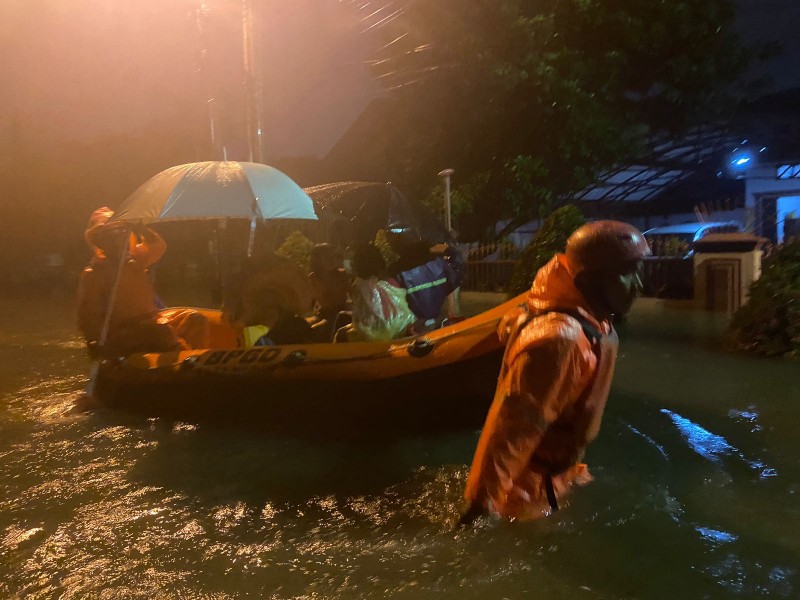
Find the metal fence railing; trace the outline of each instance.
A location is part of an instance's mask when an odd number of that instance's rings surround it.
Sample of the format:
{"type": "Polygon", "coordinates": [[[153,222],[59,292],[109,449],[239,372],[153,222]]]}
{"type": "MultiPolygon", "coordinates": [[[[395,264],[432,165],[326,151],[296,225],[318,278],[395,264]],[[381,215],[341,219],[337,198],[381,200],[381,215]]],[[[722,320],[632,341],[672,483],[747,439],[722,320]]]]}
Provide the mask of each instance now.
{"type": "Polygon", "coordinates": [[[513,244],[505,243],[473,243],[458,245],[464,260],[465,273],[462,283],[462,289],[472,291],[486,291],[503,292],[508,289],[515,266],[518,262],[519,250],[513,244]]]}
{"type": "MultiPolygon", "coordinates": [[[[519,250],[511,246],[495,244],[460,244],[459,248],[464,259],[464,278],[462,282],[462,289],[472,291],[486,291],[503,292],[508,290],[515,267],[519,261],[519,250]]],[[[670,257],[654,257],[645,259],[643,277],[643,296],[670,299],[692,299],[694,295],[694,281],[693,262],[692,258],[670,257]]]]}
{"type": "Polygon", "coordinates": [[[643,285],[643,296],[668,299],[692,299],[694,295],[694,275],[692,258],[672,257],[652,257],[644,260],[643,285]]]}
{"type": "Polygon", "coordinates": [[[518,261],[508,260],[501,261],[469,261],[465,262],[465,275],[461,285],[462,289],[472,291],[484,291],[503,292],[508,289],[514,269],[518,261]]]}

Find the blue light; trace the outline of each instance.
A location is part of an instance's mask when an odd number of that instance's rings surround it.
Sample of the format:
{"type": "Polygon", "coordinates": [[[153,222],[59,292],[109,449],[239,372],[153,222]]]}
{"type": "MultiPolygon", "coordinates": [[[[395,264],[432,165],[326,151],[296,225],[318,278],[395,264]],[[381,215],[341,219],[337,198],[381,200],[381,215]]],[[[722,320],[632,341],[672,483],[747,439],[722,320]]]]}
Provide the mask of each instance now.
{"type": "Polygon", "coordinates": [[[757,149],[752,149],[748,146],[740,146],[729,153],[727,160],[727,169],[728,175],[737,178],[741,178],[747,175],[748,170],[756,166],[758,151],[757,149]]]}
{"type": "Polygon", "coordinates": [[[736,535],[728,532],[705,527],[695,526],[695,530],[705,539],[708,541],[718,543],[730,543],[736,541],[739,537],[736,535]]]}

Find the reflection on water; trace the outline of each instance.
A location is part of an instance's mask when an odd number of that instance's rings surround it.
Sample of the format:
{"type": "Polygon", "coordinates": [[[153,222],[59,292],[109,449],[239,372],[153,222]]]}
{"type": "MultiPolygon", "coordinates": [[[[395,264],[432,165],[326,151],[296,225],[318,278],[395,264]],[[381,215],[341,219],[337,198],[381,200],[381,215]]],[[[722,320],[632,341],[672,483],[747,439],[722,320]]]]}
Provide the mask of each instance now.
{"type": "Polygon", "coordinates": [[[482,520],[472,530],[452,530],[477,432],[344,443],[260,435],[253,432],[145,418],[107,410],[69,414],[85,380],[87,364],[71,326],[71,307],[65,303],[0,304],[9,319],[0,336],[0,598],[588,598],[796,598],[800,593],[800,491],[796,444],[800,372],[796,364],[750,360],[721,354],[714,345],[715,324],[679,313],[655,313],[641,306],[622,330],[622,352],[603,430],[586,457],[597,480],[574,494],[567,509],[546,520],[528,524],[506,524],[482,520]]]}
{"type": "Polygon", "coordinates": [[[736,541],[739,537],[730,533],[709,528],[696,526],[695,529],[705,539],[714,543],[727,543],[736,541]]]}
{"type": "MultiPolygon", "coordinates": [[[[668,415],[685,439],[688,445],[698,454],[709,460],[720,462],[723,455],[736,455],[752,468],[759,471],[762,477],[768,477],[777,476],[776,469],[766,467],[764,463],[746,458],[740,451],[732,446],[721,436],[714,434],[686,418],[666,409],[661,409],[662,413],[668,415]]],[[[729,414],[740,414],[740,411],[729,411],[729,414]]]]}

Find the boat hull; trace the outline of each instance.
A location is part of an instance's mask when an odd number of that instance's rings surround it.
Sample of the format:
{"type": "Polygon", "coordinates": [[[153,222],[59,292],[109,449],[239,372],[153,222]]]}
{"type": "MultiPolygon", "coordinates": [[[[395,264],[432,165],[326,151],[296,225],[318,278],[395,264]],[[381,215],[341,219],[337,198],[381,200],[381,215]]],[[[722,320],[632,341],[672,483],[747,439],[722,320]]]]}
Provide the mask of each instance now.
{"type": "Polygon", "coordinates": [[[105,361],[101,367],[95,394],[104,405],[150,415],[184,420],[243,424],[272,431],[340,435],[383,433],[391,431],[418,432],[480,428],[490,405],[504,351],[495,332],[499,320],[514,300],[477,316],[419,337],[394,341],[218,349],[156,354],[138,354],[119,361],[105,361]]]}

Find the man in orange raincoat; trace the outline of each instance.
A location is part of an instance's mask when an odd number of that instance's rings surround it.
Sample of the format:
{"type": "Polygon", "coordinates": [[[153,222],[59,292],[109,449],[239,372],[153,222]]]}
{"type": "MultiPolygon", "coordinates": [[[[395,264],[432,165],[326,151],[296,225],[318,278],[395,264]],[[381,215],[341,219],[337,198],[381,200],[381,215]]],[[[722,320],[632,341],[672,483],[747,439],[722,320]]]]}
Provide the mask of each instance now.
{"type": "Polygon", "coordinates": [[[159,260],[166,251],[166,244],[159,234],[150,228],[138,226],[133,234],[128,229],[107,224],[114,213],[105,206],[92,213],[85,234],[86,240],[93,252],[93,259],[81,274],[78,295],[78,325],[90,347],[108,355],[124,355],[134,352],[158,352],[208,346],[209,324],[202,315],[190,310],[171,312],[168,318],[160,316],[160,306],[147,269],[159,260]],[[101,340],[107,312],[113,296],[106,340],[101,340]],[[103,341],[102,348],[96,348],[103,341]],[[117,277],[116,294],[114,289],[117,277]]]}
{"type": "Polygon", "coordinates": [[[484,512],[510,519],[532,519],[544,517],[559,509],[560,502],[573,485],[582,485],[592,480],[585,465],[581,463],[585,447],[597,436],[611,382],[619,343],[611,323],[613,317],[627,313],[641,288],[640,271],[643,258],[651,253],[641,233],[632,226],[616,221],[598,221],[579,228],[568,240],[565,254],[559,254],[538,272],[524,304],[505,315],[498,329],[506,348],[495,396],[476,450],[465,491],[469,507],[460,522],[465,525],[484,512]]]}

